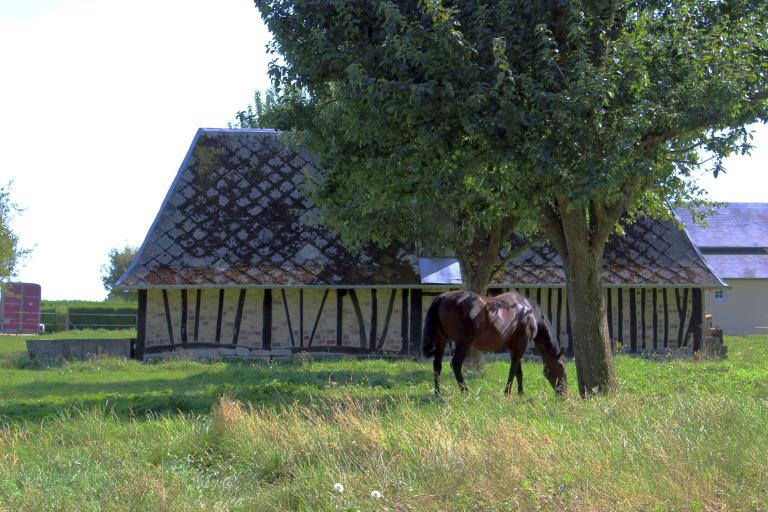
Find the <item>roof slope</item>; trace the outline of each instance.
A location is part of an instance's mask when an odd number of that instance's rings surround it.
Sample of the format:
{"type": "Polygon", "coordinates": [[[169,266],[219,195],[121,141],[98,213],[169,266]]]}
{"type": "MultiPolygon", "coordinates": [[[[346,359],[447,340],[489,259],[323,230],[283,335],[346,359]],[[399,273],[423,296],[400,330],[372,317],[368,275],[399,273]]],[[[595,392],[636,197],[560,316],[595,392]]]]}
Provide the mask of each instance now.
{"type": "Polygon", "coordinates": [[[284,145],[273,130],[222,130],[200,129],[188,154],[136,258],[117,285],[129,287],[178,286],[368,285],[388,285],[419,282],[408,256],[396,248],[385,250],[370,246],[359,254],[352,254],[344,248],[339,237],[308,219],[312,207],[299,190],[304,174],[312,169],[313,157],[305,152],[295,152],[284,145]]]}
{"type": "MultiPolygon", "coordinates": [[[[716,210],[711,216],[706,219],[706,226],[697,225],[693,223],[689,212],[683,208],[677,211],[682,223],[686,226],[695,244],[702,248],[713,247],[743,247],[768,248],[768,203],[730,203],[716,210]]],[[[710,210],[708,206],[699,211],[710,210]]]]}
{"type": "Polygon", "coordinates": [[[706,254],[705,257],[709,263],[719,275],[726,279],[768,279],[768,253],[764,254],[706,254]]]}
{"type": "MultiPolygon", "coordinates": [[[[674,221],[660,221],[645,217],[639,219],[633,224],[624,226],[625,235],[613,234],[605,247],[603,268],[603,281],[605,285],[657,286],[666,285],[716,287],[725,285],[707,264],[684,230],[678,228],[674,221]]],[[[507,266],[498,281],[504,283],[525,285],[531,283],[546,285],[558,285],[565,282],[565,275],[561,259],[553,247],[543,244],[535,244],[507,266]]]]}
{"type": "MultiPolygon", "coordinates": [[[[227,130],[200,129],[137,256],[117,286],[136,288],[161,287],[319,286],[421,286],[416,257],[395,246],[385,249],[368,246],[359,254],[352,254],[344,248],[339,238],[311,220],[312,206],[301,193],[300,187],[304,174],[312,172],[315,159],[308,153],[287,148],[272,130],[231,129],[227,130]]],[[[722,282],[710,270],[683,230],[679,230],[673,223],[643,219],[626,228],[627,236],[613,236],[606,248],[604,282],[611,285],[640,285],[721,286],[722,282]]],[[[561,285],[565,283],[563,267],[557,253],[547,245],[537,244],[512,261],[499,278],[499,284],[519,286],[561,285]]]]}

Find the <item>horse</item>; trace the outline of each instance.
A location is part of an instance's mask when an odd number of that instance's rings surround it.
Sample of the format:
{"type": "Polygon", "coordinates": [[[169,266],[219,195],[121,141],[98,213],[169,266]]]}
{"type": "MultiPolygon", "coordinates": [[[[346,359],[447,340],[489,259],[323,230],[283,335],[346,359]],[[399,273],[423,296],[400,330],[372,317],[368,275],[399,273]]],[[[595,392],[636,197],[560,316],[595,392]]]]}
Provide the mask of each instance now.
{"type": "Polygon", "coordinates": [[[471,345],[480,351],[491,352],[506,349],[510,352],[511,365],[504,393],[510,395],[513,380],[516,376],[518,394],[523,395],[522,365],[521,360],[528,345],[531,340],[536,344],[541,354],[545,375],[557,395],[564,395],[567,391],[564,354],[549,322],[543,315],[540,308],[518,293],[513,291],[493,297],[482,296],[468,291],[452,291],[440,295],[434,299],[427,312],[423,334],[422,350],[425,357],[433,357],[435,395],[440,393],[439,382],[445,348],[448,341],[453,340],[455,348],[451,366],[461,391],[468,392],[462,373],[462,365],[471,345]]]}

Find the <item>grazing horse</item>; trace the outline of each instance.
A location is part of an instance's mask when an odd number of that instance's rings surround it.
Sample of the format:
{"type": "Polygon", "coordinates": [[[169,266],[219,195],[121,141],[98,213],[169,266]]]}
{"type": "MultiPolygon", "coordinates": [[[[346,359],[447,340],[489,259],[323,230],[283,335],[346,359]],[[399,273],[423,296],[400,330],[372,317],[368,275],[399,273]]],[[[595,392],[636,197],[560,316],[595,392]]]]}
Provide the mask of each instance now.
{"type": "Polygon", "coordinates": [[[540,351],[544,368],[544,374],[558,395],[566,394],[567,386],[563,351],[553,333],[552,328],[538,307],[517,292],[508,292],[495,297],[487,297],[466,291],[451,291],[436,297],[428,309],[425,322],[422,349],[425,357],[433,357],[435,393],[439,395],[439,380],[445,348],[448,341],[452,340],[456,344],[451,364],[461,391],[466,393],[467,388],[462,375],[462,365],[471,345],[480,351],[491,352],[506,348],[510,354],[511,366],[504,392],[509,395],[514,377],[518,380],[518,394],[522,395],[523,389],[521,360],[530,341],[534,341],[540,351]]]}

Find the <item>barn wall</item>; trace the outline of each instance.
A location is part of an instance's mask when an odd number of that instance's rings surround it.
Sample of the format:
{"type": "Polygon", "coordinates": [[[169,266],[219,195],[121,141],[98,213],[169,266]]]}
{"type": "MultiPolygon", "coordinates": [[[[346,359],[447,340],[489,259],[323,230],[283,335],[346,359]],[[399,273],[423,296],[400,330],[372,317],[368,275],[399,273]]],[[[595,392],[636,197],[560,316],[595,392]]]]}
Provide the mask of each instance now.
{"type": "Polygon", "coordinates": [[[313,351],[317,350],[357,352],[401,352],[405,346],[404,340],[409,334],[407,290],[397,289],[228,289],[151,289],[146,291],[146,327],[143,332],[143,342],[147,353],[158,353],[185,348],[192,350],[205,349],[210,356],[210,349],[225,348],[223,355],[238,349],[238,355],[247,355],[242,349],[257,351],[281,349],[313,351]]]}
{"type": "MultiPolygon", "coordinates": [[[[439,292],[396,289],[231,289],[147,290],[146,327],[143,333],[145,346],[149,354],[179,349],[225,349],[221,354],[247,355],[277,350],[302,351],[338,351],[358,353],[418,353],[421,342],[421,330],[429,304],[439,292]]],[[[701,339],[702,291],[693,289],[657,288],[606,288],[609,333],[614,351],[635,352],[682,348],[696,350],[701,339]]],[[[539,303],[569,355],[573,355],[565,288],[524,288],[519,291],[528,298],[539,303]]],[[[508,289],[494,289],[495,294],[508,289]]]]}

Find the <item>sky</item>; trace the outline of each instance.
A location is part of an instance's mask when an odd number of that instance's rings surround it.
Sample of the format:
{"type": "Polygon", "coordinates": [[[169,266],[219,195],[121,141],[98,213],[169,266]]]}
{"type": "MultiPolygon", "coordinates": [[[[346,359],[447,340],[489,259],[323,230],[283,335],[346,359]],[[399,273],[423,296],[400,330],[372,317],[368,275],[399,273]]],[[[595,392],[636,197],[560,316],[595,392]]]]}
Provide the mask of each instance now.
{"type": "MultiPolygon", "coordinates": [[[[11,198],[23,210],[11,224],[23,247],[31,249],[15,280],[41,284],[44,299],[104,300],[106,293],[100,278],[110,248],[141,244],[199,127],[223,127],[252,101],[254,90],[268,88],[267,68],[270,58],[265,49],[270,37],[250,0],[0,0],[0,187],[12,179],[11,198]]],[[[752,156],[728,159],[724,176],[699,180],[715,201],[768,202],[768,127],[758,126],[752,156]]]]}

